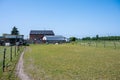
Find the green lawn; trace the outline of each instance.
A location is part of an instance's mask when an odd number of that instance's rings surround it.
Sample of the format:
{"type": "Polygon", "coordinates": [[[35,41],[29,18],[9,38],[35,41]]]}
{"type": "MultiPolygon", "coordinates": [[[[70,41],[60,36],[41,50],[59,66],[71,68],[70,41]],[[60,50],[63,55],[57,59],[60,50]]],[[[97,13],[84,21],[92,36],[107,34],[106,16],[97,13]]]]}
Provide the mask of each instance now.
{"type": "Polygon", "coordinates": [[[94,47],[84,46],[76,44],[62,44],[58,45],[32,45],[28,47],[26,51],[24,56],[24,60],[25,72],[27,72],[28,75],[35,80],[119,80],[120,78],[120,47],[119,49],[99,47],[94,47]]]}

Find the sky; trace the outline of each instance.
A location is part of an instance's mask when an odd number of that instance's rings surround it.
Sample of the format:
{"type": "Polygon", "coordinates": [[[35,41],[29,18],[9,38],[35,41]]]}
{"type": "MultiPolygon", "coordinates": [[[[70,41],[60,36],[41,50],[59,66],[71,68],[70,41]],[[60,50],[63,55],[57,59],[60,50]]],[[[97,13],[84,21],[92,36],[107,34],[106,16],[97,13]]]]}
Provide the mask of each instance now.
{"type": "Polygon", "coordinates": [[[30,30],[53,30],[56,35],[62,35],[66,37],[70,37],[73,36],[81,38],[84,37],[91,36],[96,36],[97,34],[100,36],[120,36],[120,0],[0,0],[0,35],[4,34],[2,33],[6,33],[10,34],[13,27],[15,26],[18,28],[19,32],[25,36],[25,38],[29,36],[30,30]]]}

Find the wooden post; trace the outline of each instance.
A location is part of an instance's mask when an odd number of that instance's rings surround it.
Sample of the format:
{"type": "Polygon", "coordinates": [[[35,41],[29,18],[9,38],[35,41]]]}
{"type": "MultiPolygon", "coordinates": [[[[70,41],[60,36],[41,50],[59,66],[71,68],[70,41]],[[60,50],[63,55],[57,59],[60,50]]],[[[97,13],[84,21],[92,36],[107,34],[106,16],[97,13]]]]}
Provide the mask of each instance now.
{"type": "Polygon", "coordinates": [[[114,40],[114,49],[116,49],[116,44],[114,40]]]}
{"type": "Polygon", "coordinates": [[[10,54],[10,61],[12,61],[12,47],[11,45],[10,54]]]}
{"type": "Polygon", "coordinates": [[[20,54],[22,51],[22,44],[20,47],[20,54]]]}
{"type": "Polygon", "coordinates": [[[105,44],[105,40],[104,43],[104,49],[106,47],[105,44]]]}
{"type": "Polygon", "coordinates": [[[88,46],[91,46],[91,42],[92,41],[88,42],[88,46]]]}
{"type": "Polygon", "coordinates": [[[98,45],[97,44],[97,40],[95,43],[96,43],[96,48],[98,45]]]}
{"type": "Polygon", "coordinates": [[[16,44],[15,46],[15,57],[16,55],[16,44]]]}
{"type": "Polygon", "coordinates": [[[4,48],[3,60],[3,73],[5,70],[5,58],[6,52],[6,48],[4,48]]]}
{"type": "Polygon", "coordinates": [[[20,46],[18,46],[17,52],[20,52],[20,46]]]}

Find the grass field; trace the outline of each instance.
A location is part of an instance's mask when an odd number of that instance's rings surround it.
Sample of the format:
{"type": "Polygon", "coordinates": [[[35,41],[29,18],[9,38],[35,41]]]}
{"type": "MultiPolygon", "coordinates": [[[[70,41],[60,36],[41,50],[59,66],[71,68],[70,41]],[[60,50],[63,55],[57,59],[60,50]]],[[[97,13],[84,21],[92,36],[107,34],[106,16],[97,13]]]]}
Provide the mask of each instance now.
{"type": "Polygon", "coordinates": [[[25,71],[29,76],[35,80],[119,80],[120,78],[120,48],[114,49],[115,48],[94,47],[84,46],[77,44],[61,44],[59,45],[32,45],[28,47],[25,53],[24,57],[24,61],[25,71]]]}

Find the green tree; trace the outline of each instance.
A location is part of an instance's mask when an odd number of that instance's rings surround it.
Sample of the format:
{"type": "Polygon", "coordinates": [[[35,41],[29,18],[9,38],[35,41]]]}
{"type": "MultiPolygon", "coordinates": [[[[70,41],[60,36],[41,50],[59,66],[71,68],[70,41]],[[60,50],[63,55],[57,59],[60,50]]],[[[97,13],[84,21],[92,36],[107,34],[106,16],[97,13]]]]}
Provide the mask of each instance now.
{"type": "Polygon", "coordinates": [[[83,38],[81,39],[83,40],[91,40],[91,37],[85,37],[83,38]]]}
{"type": "Polygon", "coordinates": [[[19,35],[19,33],[18,29],[14,26],[11,32],[11,35],[19,35]]]}
{"type": "Polygon", "coordinates": [[[70,37],[70,41],[76,41],[78,39],[75,37],[70,37]]]}
{"type": "Polygon", "coordinates": [[[96,40],[100,39],[99,38],[99,35],[96,35],[96,40]]]}

